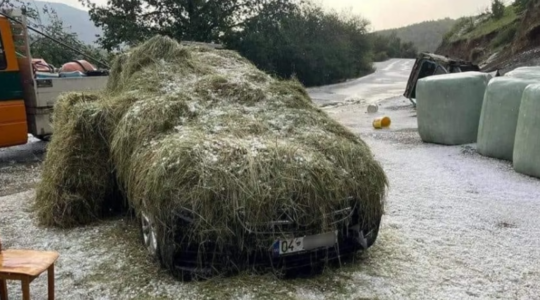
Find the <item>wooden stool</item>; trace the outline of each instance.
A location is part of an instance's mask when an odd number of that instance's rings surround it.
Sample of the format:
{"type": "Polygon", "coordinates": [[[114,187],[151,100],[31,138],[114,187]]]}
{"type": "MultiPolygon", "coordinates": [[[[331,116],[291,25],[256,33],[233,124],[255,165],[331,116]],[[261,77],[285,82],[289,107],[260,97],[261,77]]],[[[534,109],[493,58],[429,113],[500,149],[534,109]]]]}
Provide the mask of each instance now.
{"type": "Polygon", "coordinates": [[[7,285],[5,280],[20,280],[22,283],[22,288],[23,300],[30,300],[30,283],[44,272],[48,270],[48,300],[54,300],[54,265],[59,256],[58,252],[25,250],[4,250],[0,252],[0,300],[8,300],[7,285]]]}

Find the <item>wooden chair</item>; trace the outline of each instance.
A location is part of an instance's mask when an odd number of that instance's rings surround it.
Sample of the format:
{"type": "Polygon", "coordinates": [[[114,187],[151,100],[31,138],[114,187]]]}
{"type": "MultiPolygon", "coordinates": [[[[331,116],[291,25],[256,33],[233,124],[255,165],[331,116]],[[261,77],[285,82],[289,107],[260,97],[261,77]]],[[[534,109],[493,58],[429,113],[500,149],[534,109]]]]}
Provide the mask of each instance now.
{"type": "Polygon", "coordinates": [[[22,250],[2,250],[0,242],[0,300],[8,300],[7,285],[6,280],[20,280],[22,284],[22,288],[23,300],[30,300],[30,283],[44,272],[48,271],[48,300],[54,300],[54,265],[59,256],[58,252],[44,251],[22,250]]]}

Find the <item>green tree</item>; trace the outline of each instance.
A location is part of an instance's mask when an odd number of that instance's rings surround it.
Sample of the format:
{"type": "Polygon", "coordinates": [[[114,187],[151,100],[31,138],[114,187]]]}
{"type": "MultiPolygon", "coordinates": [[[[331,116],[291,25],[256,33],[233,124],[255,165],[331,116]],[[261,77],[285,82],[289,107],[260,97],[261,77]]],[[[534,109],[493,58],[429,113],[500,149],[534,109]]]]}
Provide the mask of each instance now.
{"type": "Polygon", "coordinates": [[[394,30],[393,32],[381,34],[379,33],[374,33],[371,35],[371,39],[373,46],[373,59],[376,61],[383,61],[389,58],[415,58],[418,51],[416,47],[413,42],[408,42],[404,43],[397,35],[397,34],[394,30]]]}
{"type": "Polygon", "coordinates": [[[265,11],[245,24],[244,29],[226,37],[225,42],[228,47],[237,50],[243,55],[255,63],[259,68],[283,78],[297,77],[304,85],[313,86],[337,82],[362,75],[371,72],[371,61],[369,57],[371,44],[366,34],[367,21],[357,16],[326,12],[320,7],[311,3],[306,3],[286,10],[271,6],[267,6],[265,11]]]}
{"type": "Polygon", "coordinates": [[[504,3],[500,0],[492,0],[491,11],[492,11],[492,15],[495,19],[499,19],[503,17],[505,12],[505,7],[504,3]]]}
{"type": "Polygon", "coordinates": [[[86,58],[82,55],[56,42],[48,37],[53,38],[72,48],[76,49],[101,61],[107,61],[108,54],[104,51],[92,46],[82,43],[78,38],[77,34],[73,33],[64,24],[55,11],[50,9],[46,4],[41,12],[34,9],[32,3],[19,0],[0,0],[0,7],[20,8],[25,10],[28,20],[28,25],[47,35],[47,37],[29,30],[29,42],[31,55],[35,58],[41,58],[53,66],[58,67],[67,62],[78,59],[85,59],[96,65],[96,61],[86,58]],[[40,16],[48,16],[49,23],[43,24],[40,20],[40,16]]]}
{"type": "Polygon", "coordinates": [[[401,44],[400,58],[416,58],[418,51],[414,44],[411,42],[407,42],[401,44]]]}
{"type": "Polygon", "coordinates": [[[99,37],[98,42],[106,50],[118,49],[122,44],[134,45],[156,34],[166,35],[179,40],[186,40],[202,42],[220,42],[225,33],[239,29],[244,24],[256,16],[269,5],[286,9],[294,0],[109,0],[105,6],[98,6],[88,0],[80,0],[89,10],[90,17],[97,27],[101,27],[104,33],[99,37]]]}
{"type": "Polygon", "coordinates": [[[84,59],[99,67],[105,67],[108,56],[107,52],[81,42],[76,34],[70,31],[59,18],[55,11],[49,10],[44,12],[49,15],[50,24],[41,27],[41,31],[46,34],[48,37],[37,34],[30,35],[30,48],[33,57],[42,58],[50,64],[54,66],[58,67],[65,63],[70,61],[84,59]],[[49,38],[51,37],[76,50],[98,60],[94,61],[75,51],[49,38]],[[101,65],[98,61],[104,62],[101,65]]]}
{"type": "Polygon", "coordinates": [[[515,7],[516,12],[520,12],[526,10],[528,6],[531,1],[529,0],[515,0],[512,5],[515,7]]]}

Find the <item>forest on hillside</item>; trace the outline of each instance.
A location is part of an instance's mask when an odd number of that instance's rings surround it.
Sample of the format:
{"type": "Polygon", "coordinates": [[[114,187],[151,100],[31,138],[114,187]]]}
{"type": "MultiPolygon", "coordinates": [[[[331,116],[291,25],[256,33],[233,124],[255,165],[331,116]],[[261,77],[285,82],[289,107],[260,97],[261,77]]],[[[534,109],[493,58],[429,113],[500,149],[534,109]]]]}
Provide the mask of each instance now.
{"type": "Polygon", "coordinates": [[[445,34],[455,25],[456,21],[447,17],[446,19],[431,21],[427,21],[415,24],[400,28],[378,31],[377,33],[381,35],[388,36],[395,35],[400,38],[404,42],[412,42],[420,52],[434,52],[441,43],[445,34]]]}

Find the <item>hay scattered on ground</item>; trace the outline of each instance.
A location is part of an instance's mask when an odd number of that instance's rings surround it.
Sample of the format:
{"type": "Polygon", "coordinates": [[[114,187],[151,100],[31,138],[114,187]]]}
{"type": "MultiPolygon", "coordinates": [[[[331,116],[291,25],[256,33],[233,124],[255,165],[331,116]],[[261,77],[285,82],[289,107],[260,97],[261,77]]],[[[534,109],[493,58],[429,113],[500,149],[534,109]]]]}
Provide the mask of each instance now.
{"type": "MultiPolygon", "coordinates": [[[[109,176],[114,169],[121,190],[136,212],[144,210],[156,218],[159,224],[170,224],[176,213],[186,214],[193,218],[195,226],[183,234],[186,239],[197,244],[208,239],[214,240],[219,248],[231,245],[247,248],[243,238],[244,232],[257,231],[259,225],[282,218],[283,212],[291,215],[305,228],[318,233],[336,229],[328,213],[353,205],[361,206],[365,224],[375,224],[382,214],[387,181],[384,172],[364,142],[313,105],[305,90],[297,81],[279,81],[259,70],[236,52],[181,45],[166,37],[156,36],[139,47],[119,57],[113,66],[106,93],[94,102],[82,101],[87,96],[72,94],[59,103],[55,116],[55,135],[50,145],[37,203],[40,208],[40,217],[45,223],[63,226],[99,219],[98,210],[111,186],[109,176]],[[66,194],[55,202],[52,197],[66,194]],[[59,214],[59,210],[76,212],[59,214]],[[89,182],[81,183],[83,177],[89,182]]],[[[268,246],[268,240],[263,240],[260,245],[268,246]]]]}

